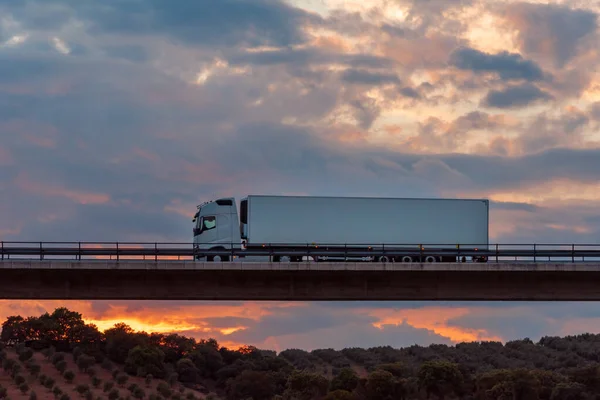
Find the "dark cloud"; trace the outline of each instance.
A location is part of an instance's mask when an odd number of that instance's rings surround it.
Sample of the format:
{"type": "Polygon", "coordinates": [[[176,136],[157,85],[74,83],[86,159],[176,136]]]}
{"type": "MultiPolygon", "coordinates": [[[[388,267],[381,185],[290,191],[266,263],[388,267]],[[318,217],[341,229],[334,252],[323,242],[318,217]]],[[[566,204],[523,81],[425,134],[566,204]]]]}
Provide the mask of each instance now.
{"type": "Polygon", "coordinates": [[[380,329],[371,325],[358,323],[350,323],[343,326],[333,328],[316,330],[302,334],[295,334],[287,336],[273,338],[270,343],[275,342],[280,350],[291,348],[299,348],[309,350],[331,348],[335,350],[341,350],[345,348],[357,347],[357,342],[364,348],[387,346],[395,348],[408,347],[414,345],[426,346],[432,343],[452,345],[451,340],[432,331],[424,328],[416,328],[405,322],[396,325],[383,325],[380,329]]]}
{"type": "Polygon", "coordinates": [[[502,79],[509,80],[516,80],[537,81],[542,79],[544,75],[542,69],[533,61],[523,59],[521,55],[504,51],[496,54],[490,54],[471,48],[461,48],[451,54],[450,63],[457,68],[477,72],[496,72],[502,79]]]}
{"type": "Polygon", "coordinates": [[[597,13],[590,10],[578,9],[563,4],[538,4],[522,2],[508,5],[506,16],[515,29],[521,46],[524,52],[536,58],[548,58],[553,61],[556,67],[560,68],[573,59],[588,47],[597,45],[592,35],[597,29],[597,13]]]}
{"type": "Polygon", "coordinates": [[[341,78],[345,82],[369,85],[382,85],[391,83],[396,84],[400,82],[398,77],[393,74],[378,73],[374,73],[364,70],[350,69],[343,72],[341,78]]]}
{"type": "Polygon", "coordinates": [[[333,63],[339,63],[354,67],[365,68],[389,68],[394,66],[395,62],[388,58],[365,54],[360,54],[328,52],[315,48],[305,48],[301,49],[287,48],[282,49],[254,51],[250,52],[244,51],[237,51],[225,53],[229,62],[234,65],[258,65],[267,66],[283,64],[289,64],[294,67],[313,65],[327,65],[333,63]]]}
{"type": "Polygon", "coordinates": [[[353,313],[349,311],[344,312],[338,310],[335,312],[327,308],[314,304],[309,308],[305,307],[282,309],[271,315],[265,316],[245,330],[236,332],[229,336],[230,340],[249,340],[253,342],[262,342],[272,336],[300,335],[317,330],[337,328],[347,324],[368,325],[376,322],[376,318],[372,317],[353,313]]]}
{"type": "Polygon", "coordinates": [[[302,28],[303,24],[318,24],[322,22],[319,16],[288,5],[280,0],[259,0],[250,2],[239,0],[225,0],[215,3],[209,0],[184,0],[173,3],[156,0],[145,1],[141,0],[109,0],[99,3],[92,0],[73,1],[69,0],[51,0],[47,1],[29,0],[21,3],[3,4],[4,9],[20,18],[27,27],[35,27],[39,24],[46,28],[56,28],[67,23],[68,19],[75,18],[85,22],[87,30],[92,34],[100,34],[147,35],[151,36],[164,35],[187,45],[196,46],[286,46],[303,43],[306,39],[302,28]],[[54,14],[46,15],[39,13],[32,13],[41,3],[44,10],[55,10],[54,14]]]}
{"type": "Polygon", "coordinates": [[[421,95],[416,89],[409,87],[405,87],[401,89],[400,88],[400,93],[404,96],[415,99],[417,99],[421,97],[421,95]]]}
{"type": "Polygon", "coordinates": [[[553,96],[533,85],[529,84],[524,84],[517,86],[510,86],[501,90],[493,90],[489,92],[483,101],[483,104],[489,107],[502,108],[512,108],[530,105],[539,101],[547,101],[553,99],[553,96]]]}

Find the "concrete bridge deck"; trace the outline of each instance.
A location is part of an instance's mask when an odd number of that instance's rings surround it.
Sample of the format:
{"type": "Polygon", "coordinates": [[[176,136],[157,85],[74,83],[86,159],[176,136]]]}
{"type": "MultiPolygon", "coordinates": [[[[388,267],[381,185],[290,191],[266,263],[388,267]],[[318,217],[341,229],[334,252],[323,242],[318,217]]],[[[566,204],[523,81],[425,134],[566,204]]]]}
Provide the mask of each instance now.
{"type": "Polygon", "coordinates": [[[0,260],[0,299],[125,299],[148,300],[282,300],[286,301],[389,300],[518,300],[522,301],[561,300],[600,300],[600,262],[560,263],[554,262],[532,263],[415,263],[411,264],[393,263],[248,263],[244,262],[208,263],[189,261],[153,261],[134,260],[108,261],[102,260],[68,261],[0,260]]]}

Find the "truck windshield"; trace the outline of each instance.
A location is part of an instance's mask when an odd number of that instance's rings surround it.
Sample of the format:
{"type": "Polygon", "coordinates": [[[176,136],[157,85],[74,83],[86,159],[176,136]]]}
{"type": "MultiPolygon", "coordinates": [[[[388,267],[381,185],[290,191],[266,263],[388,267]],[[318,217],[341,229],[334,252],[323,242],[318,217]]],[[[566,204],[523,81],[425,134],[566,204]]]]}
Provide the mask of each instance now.
{"type": "Polygon", "coordinates": [[[201,230],[204,231],[209,230],[215,228],[216,224],[216,217],[212,216],[206,216],[202,218],[202,223],[201,230]]]}

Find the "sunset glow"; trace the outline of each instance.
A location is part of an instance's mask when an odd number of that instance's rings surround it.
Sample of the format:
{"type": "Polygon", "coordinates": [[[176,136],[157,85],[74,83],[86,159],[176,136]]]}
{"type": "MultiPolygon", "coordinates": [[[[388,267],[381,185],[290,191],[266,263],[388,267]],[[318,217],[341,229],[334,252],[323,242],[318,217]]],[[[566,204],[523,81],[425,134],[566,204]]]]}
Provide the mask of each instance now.
{"type": "MultiPolygon", "coordinates": [[[[334,196],[486,198],[490,200],[489,236],[492,243],[597,243],[600,236],[600,139],[599,6],[591,2],[495,0],[425,1],[262,0],[213,2],[209,14],[204,3],[185,0],[164,7],[141,1],[134,4],[25,0],[0,4],[0,241],[109,242],[148,242],[120,247],[143,248],[158,242],[191,244],[195,205],[222,197],[240,198],[250,194],[292,194],[334,196]]],[[[37,315],[66,304],[103,331],[122,321],[136,330],[180,333],[200,339],[213,337],[226,346],[256,345],[271,349],[394,345],[492,340],[506,341],[525,336],[559,335],[599,330],[600,311],[590,305],[467,302],[463,303],[394,302],[363,303],[48,301],[0,301],[0,317],[37,315]]],[[[95,260],[114,260],[109,256],[96,256],[95,260]]],[[[281,220],[281,229],[295,229],[281,220]]],[[[436,222],[422,221],[435,229],[436,222]]]]}

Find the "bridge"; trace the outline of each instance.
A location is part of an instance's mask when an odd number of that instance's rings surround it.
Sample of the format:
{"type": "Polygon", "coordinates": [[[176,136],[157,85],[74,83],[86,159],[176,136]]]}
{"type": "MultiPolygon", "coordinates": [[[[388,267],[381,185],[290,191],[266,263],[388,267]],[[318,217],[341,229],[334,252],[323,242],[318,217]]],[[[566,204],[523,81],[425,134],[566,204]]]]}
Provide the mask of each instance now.
{"type": "MultiPolygon", "coordinates": [[[[488,262],[425,263],[326,261],[272,262],[270,257],[278,251],[268,248],[251,255],[267,257],[267,261],[251,261],[236,254],[233,262],[214,262],[194,261],[192,248],[162,245],[121,245],[76,244],[71,247],[53,246],[46,243],[24,246],[5,243],[1,245],[0,276],[0,298],[6,299],[213,300],[281,300],[285,301],[432,300],[593,301],[600,300],[600,249],[570,245],[549,250],[537,245],[534,249],[502,249],[494,246],[487,250],[488,262]]],[[[328,254],[326,250],[309,249],[311,256],[328,254]]]]}

